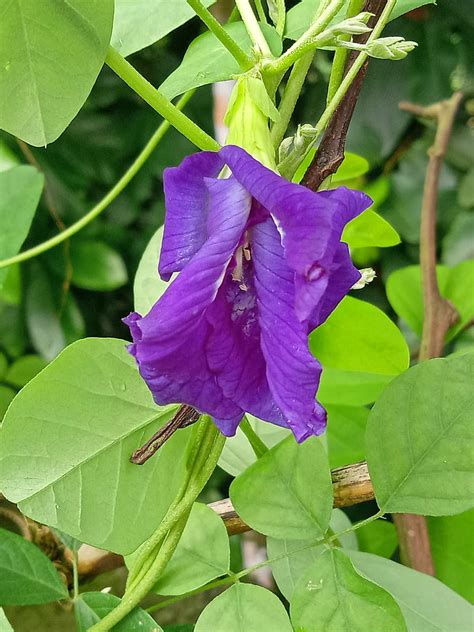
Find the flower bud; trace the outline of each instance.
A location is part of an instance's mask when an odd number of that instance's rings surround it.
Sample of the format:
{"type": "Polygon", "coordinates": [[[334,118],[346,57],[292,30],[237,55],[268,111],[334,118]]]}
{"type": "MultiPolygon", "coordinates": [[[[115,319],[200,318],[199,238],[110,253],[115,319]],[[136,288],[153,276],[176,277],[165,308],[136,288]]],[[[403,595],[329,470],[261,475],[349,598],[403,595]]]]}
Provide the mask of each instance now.
{"type": "Polygon", "coordinates": [[[225,143],[240,146],[263,164],[271,168],[276,169],[273,146],[269,130],[268,119],[275,121],[279,114],[268,94],[261,78],[256,76],[240,75],[232,92],[224,121],[230,130],[225,143]]]}
{"type": "Polygon", "coordinates": [[[344,34],[351,35],[358,35],[366,33],[372,30],[367,24],[368,20],[373,16],[373,13],[367,12],[362,12],[351,18],[346,19],[332,27],[330,30],[335,34],[340,35],[344,34]]]}
{"type": "Polygon", "coordinates": [[[417,42],[404,40],[402,37],[386,37],[384,38],[379,38],[371,42],[367,43],[366,50],[370,56],[381,59],[398,60],[404,59],[407,55],[410,52],[418,45],[417,42]]]}

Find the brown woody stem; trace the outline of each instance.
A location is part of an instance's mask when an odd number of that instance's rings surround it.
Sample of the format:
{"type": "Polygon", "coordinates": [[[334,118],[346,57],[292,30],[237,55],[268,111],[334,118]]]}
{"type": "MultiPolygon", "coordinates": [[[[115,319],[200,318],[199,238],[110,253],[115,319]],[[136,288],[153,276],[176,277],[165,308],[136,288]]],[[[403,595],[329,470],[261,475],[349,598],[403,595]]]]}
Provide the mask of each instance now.
{"type": "MultiPolygon", "coordinates": [[[[436,272],[436,222],[439,178],[442,165],[448,146],[455,117],[463,96],[459,91],[449,99],[426,107],[404,102],[400,104],[400,108],[422,118],[434,119],[437,125],[434,142],[428,151],[429,161],[426,174],[421,214],[420,241],[420,264],[424,306],[424,319],[419,361],[442,356],[447,330],[458,320],[458,314],[454,307],[440,295],[436,272]]],[[[394,518],[399,538],[401,559],[404,564],[434,577],[435,571],[431,550],[427,525],[425,517],[411,514],[395,514],[394,518]]]]}

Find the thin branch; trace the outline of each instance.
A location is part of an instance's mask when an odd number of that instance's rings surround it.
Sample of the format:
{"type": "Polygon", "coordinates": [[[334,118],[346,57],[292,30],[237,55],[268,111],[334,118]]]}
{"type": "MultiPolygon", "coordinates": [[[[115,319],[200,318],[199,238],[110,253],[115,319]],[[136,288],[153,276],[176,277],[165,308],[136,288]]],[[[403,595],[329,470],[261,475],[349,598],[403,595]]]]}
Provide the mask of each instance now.
{"type": "MultiPolygon", "coordinates": [[[[325,179],[337,171],[344,158],[344,151],[348,130],[367,70],[368,64],[368,58],[351,84],[341,102],[335,111],[327,127],[316,154],[303,179],[302,184],[311,189],[317,191],[325,179]]],[[[372,28],[378,20],[388,0],[366,0],[363,10],[375,14],[368,23],[372,28]]],[[[346,76],[358,56],[358,52],[352,51],[348,59],[345,70],[346,76]]],[[[370,34],[364,34],[354,40],[360,43],[365,43],[370,34]]]]}
{"type": "MultiPolygon", "coordinates": [[[[452,304],[441,296],[436,276],[436,224],[438,193],[440,172],[448,146],[455,117],[463,96],[458,91],[449,99],[426,107],[404,102],[400,104],[400,108],[417,116],[436,120],[437,125],[434,143],[428,150],[429,160],[425,181],[421,214],[420,241],[420,265],[424,304],[424,318],[419,360],[422,361],[442,355],[447,331],[458,320],[458,314],[452,304]]],[[[394,518],[399,538],[401,559],[404,564],[434,577],[435,573],[426,519],[422,516],[411,514],[395,514],[394,518]]]]}

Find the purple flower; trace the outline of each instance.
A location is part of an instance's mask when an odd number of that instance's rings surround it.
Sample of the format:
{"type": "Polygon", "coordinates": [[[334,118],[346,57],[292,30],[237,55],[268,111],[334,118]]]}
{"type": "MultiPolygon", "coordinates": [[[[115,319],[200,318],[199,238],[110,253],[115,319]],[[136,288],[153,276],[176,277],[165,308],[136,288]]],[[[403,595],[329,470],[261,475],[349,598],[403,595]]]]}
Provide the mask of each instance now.
{"type": "Polygon", "coordinates": [[[345,224],[371,205],[371,200],[364,193],[343,188],[315,193],[302,186],[287,181],[261,164],[239,147],[226,145],[218,153],[204,152],[189,156],[178,167],[165,170],[164,183],[167,211],[159,269],[162,279],[169,280],[173,272],[180,273],[145,317],[133,312],[126,320],[134,339],[129,349],[137,361],[140,372],[158,404],[185,403],[212,416],[224,435],[233,435],[244,413],[248,412],[262,419],[291,429],[299,442],[325,431],[326,412],[315,399],[322,368],[308,350],[308,334],[325,320],[361,276],[352,263],[347,245],[340,240],[345,224]],[[226,164],[233,175],[226,179],[217,178],[226,164]]]}

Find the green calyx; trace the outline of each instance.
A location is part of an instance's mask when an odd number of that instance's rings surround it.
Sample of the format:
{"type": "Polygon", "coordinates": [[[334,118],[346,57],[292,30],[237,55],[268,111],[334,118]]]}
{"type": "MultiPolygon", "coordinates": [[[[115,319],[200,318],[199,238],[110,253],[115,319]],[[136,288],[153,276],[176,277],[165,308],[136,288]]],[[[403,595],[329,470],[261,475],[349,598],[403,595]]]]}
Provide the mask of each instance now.
{"type": "Polygon", "coordinates": [[[233,144],[241,147],[263,164],[276,171],[276,166],[273,143],[271,139],[269,127],[269,119],[276,121],[279,116],[278,112],[267,92],[262,78],[258,75],[243,74],[238,78],[232,93],[225,118],[225,122],[229,129],[226,144],[233,144]]]}

